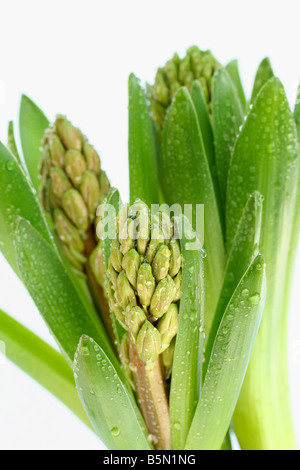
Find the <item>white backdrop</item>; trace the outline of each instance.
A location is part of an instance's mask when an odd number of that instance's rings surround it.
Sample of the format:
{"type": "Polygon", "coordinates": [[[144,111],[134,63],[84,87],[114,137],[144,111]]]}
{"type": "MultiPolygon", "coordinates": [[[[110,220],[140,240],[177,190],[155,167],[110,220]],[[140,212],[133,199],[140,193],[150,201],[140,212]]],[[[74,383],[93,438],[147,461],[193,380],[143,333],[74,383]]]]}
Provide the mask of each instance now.
{"type": "MultiPolygon", "coordinates": [[[[52,120],[58,111],[65,114],[86,133],[101,153],[103,166],[126,201],[128,192],[127,147],[127,77],[132,71],[144,81],[153,81],[156,66],[161,65],[177,51],[181,54],[193,43],[203,49],[210,48],[221,62],[225,63],[233,58],[239,58],[243,82],[249,96],[257,66],[263,57],[270,56],[276,73],[284,83],[290,102],[294,103],[300,72],[299,35],[300,4],[298,0],[211,0],[207,1],[193,0],[112,0],[108,1],[96,0],[0,0],[0,139],[6,141],[7,120],[17,118],[20,94],[28,94],[52,120]]],[[[0,449],[100,449],[102,444],[56,400],[8,362],[0,358],[0,449]]],[[[31,300],[4,260],[0,257],[0,306],[53,345],[55,345],[31,300]]],[[[300,256],[298,256],[291,310],[289,352],[289,360],[293,409],[298,438],[300,443],[300,407],[298,398],[300,394],[300,325],[299,304],[300,256]]]]}

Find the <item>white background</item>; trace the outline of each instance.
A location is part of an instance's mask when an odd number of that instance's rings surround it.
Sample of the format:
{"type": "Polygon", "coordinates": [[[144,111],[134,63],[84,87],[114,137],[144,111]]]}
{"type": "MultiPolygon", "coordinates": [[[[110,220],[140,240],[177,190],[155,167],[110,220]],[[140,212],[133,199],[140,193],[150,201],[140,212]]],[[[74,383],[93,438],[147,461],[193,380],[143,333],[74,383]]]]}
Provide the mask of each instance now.
{"type": "MultiPolygon", "coordinates": [[[[51,120],[58,111],[65,114],[86,133],[101,153],[103,166],[108,172],[113,184],[121,190],[123,198],[128,198],[127,144],[127,77],[132,71],[143,80],[152,82],[156,67],[163,64],[176,50],[181,54],[193,43],[203,49],[210,48],[221,62],[225,63],[233,58],[239,58],[243,82],[249,97],[256,69],[261,59],[267,55],[271,57],[273,68],[285,85],[290,103],[294,103],[300,71],[299,36],[300,8],[299,0],[278,1],[274,0],[209,0],[201,1],[153,0],[149,1],[135,0],[50,0],[0,0],[0,138],[6,142],[7,120],[17,118],[20,94],[26,93],[42,108],[51,120]]],[[[100,449],[101,445],[92,434],[57,401],[12,365],[2,360],[0,367],[0,449],[100,449]]],[[[0,306],[49,342],[54,343],[27,293],[1,257],[0,262],[0,306]]],[[[289,347],[289,360],[293,409],[298,438],[300,443],[300,410],[298,399],[300,392],[300,327],[299,304],[300,256],[298,256],[291,311],[289,347]]]]}

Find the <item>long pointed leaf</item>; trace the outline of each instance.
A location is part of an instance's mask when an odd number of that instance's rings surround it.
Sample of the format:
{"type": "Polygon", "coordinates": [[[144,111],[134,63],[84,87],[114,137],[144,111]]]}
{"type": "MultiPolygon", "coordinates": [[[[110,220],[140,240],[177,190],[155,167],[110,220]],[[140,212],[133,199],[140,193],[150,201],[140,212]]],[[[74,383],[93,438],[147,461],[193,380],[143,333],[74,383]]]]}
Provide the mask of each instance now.
{"type": "Polygon", "coordinates": [[[0,249],[3,254],[18,276],[19,272],[15,258],[14,237],[17,220],[22,217],[30,222],[40,233],[46,240],[50,242],[50,235],[44,218],[30,182],[29,182],[15,156],[0,142],[0,191],[1,195],[0,200],[0,249]]]}
{"type": "Polygon", "coordinates": [[[251,100],[252,105],[264,84],[265,85],[268,80],[274,77],[274,73],[272,68],[271,63],[269,58],[264,58],[266,59],[263,59],[259,66],[256,74],[252,92],[251,99],[251,100]]]}
{"type": "Polygon", "coordinates": [[[150,446],[147,438],[146,428],[136,404],[121,380],[116,370],[104,352],[94,340],[84,335],[80,341],[77,351],[74,363],[74,371],[75,379],[79,395],[85,409],[98,435],[110,450],[150,450],[150,446]]]}
{"type": "Polygon", "coordinates": [[[211,118],[206,100],[203,91],[202,86],[199,80],[195,80],[192,86],[191,95],[198,118],[201,135],[205,149],[205,151],[214,187],[215,196],[217,201],[220,217],[224,231],[225,216],[222,209],[222,204],[221,200],[219,182],[216,163],[213,131],[212,126],[211,118]]]}
{"type": "Polygon", "coordinates": [[[129,77],[129,163],[130,185],[130,203],[133,204],[137,198],[141,199],[149,205],[159,203],[159,189],[157,173],[157,145],[154,126],[150,116],[149,109],[145,94],[139,80],[132,73],[129,77]]]}
{"type": "Polygon", "coordinates": [[[13,121],[9,121],[8,127],[7,146],[12,154],[14,155],[19,163],[21,163],[21,161],[17,146],[15,138],[14,125],[13,121]]]}
{"type": "Polygon", "coordinates": [[[250,197],[245,207],[240,221],[238,227],[228,258],[224,280],[213,324],[209,336],[205,352],[206,360],[204,363],[204,369],[206,374],[208,363],[217,332],[225,310],[227,305],[237,286],[250,264],[258,253],[261,228],[262,210],[262,197],[259,193],[255,192],[250,197]]]}
{"type": "Polygon", "coordinates": [[[88,426],[91,426],[89,421],[83,409],[77,394],[72,370],[61,354],[60,354],[37,336],[8,315],[0,310],[0,341],[3,341],[5,345],[5,353],[6,357],[27,374],[46,389],[64,404],[83,422],[88,426]]]}
{"type": "MultiPolygon", "coordinates": [[[[109,192],[107,196],[105,201],[105,205],[111,208],[107,211],[105,208],[102,220],[102,228],[104,232],[110,229],[113,233],[104,234],[103,239],[103,244],[104,262],[107,270],[109,264],[109,260],[111,249],[111,245],[112,239],[116,236],[115,221],[116,216],[119,214],[120,208],[122,203],[119,191],[115,188],[112,187],[109,192]]],[[[114,312],[110,311],[116,343],[119,350],[120,350],[121,342],[125,331],[115,316],[114,312]]]]}
{"type": "Polygon", "coordinates": [[[192,231],[190,224],[186,218],[182,218],[178,223],[183,223],[183,229],[181,244],[183,261],[182,276],[182,293],[180,304],[179,325],[175,348],[172,375],[170,398],[171,438],[173,449],[183,449],[200,394],[203,356],[204,307],[204,290],[203,261],[200,248],[200,243],[197,238],[191,239],[192,231]],[[187,239],[186,229],[190,237],[187,239]],[[190,247],[192,242],[195,248],[190,247]]]}
{"type": "Polygon", "coordinates": [[[204,204],[204,247],[207,253],[205,261],[206,303],[205,311],[206,315],[206,323],[205,327],[208,334],[215,309],[217,300],[221,287],[225,266],[225,251],[223,239],[222,226],[212,179],[200,131],[196,111],[189,93],[186,88],[180,88],[177,93],[172,104],[169,109],[165,123],[163,138],[162,172],[161,179],[163,183],[163,190],[166,201],[169,205],[180,204],[183,209],[185,204],[192,204],[194,209],[197,204],[204,204]]]}
{"type": "Polygon", "coordinates": [[[214,133],[216,157],[216,163],[223,208],[225,204],[227,177],[232,155],[233,148],[236,141],[240,126],[242,125],[244,117],[242,106],[235,86],[226,70],[220,67],[214,75],[212,89],[212,113],[214,133]]]}
{"type": "Polygon", "coordinates": [[[27,169],[34,187],[37,191],[40,185],[39,172],[39,167],[41,155],[40,149],[43,136],[46,129],[49,125],[49,122],[45,115],[31,99],[25,95],[22,95],[19,116],[19,128],[22,150],[27,169]]]}
{"type": "Polygon", "coordinates": [[[230,246],[240,217],[249,195],[256,190],[260,192],[264,198],[264,205],[262,221],[260,250],[264,254],[267,268],[267,298],[262,323],[254,348],[250,364],[235,415],[236,432],[243,448],[260,449],[279,449],[293,447],[294,440],[289,401],[287,365],[287,313],[284,305],[288,255],[295,205],[299,158],[296,128],[282,84],[276,77],[269,80],[261,90],[252,107],[236,144],[230,169],[228,184],[227,215],[227,237],[230,246]]]}
{"type": "Polygon", "coordinates": [[[250,356],[260,323],[265,297],[265,273],[262,256],[258,254],[240,282],[229,303],[221,321],[214,343],[202,392],[190,430],[185,448],[192,450],[220,450],[230,423],[247,368],[250,356]]]}
{"type": "Polygon", "coordinates": [[[225,67],[231,78],[236,87],[238,94],[244,113],[246,113],[247,107],[247,103],[242,83],[239,70],[239,66],[238,61],[235,59],[231,61],[225,67]]]}

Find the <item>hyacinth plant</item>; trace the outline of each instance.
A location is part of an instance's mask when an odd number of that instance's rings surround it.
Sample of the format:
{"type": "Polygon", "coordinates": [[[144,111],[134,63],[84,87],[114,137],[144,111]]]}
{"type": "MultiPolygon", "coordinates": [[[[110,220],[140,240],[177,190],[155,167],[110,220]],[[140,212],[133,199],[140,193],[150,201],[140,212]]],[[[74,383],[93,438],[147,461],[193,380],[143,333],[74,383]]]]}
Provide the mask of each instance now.
{"type": "Polygon", "coordinates": [[[84,424],[91,427],[109,450],[231,450],[230,435],[234,432],[243,450],[296,449],[290,406],[287,367],[287,322],[294,261],[300,230],[299,160],[300,110],[298,101],[292,113],[281,82],[274,75],[268,58],[259,65],[250,100],[245,97],[236,60],[223,67],[211,53],[192,46],[183,59],[176,55],[157,71],[154,83],[143,86],[133,74],[129,77],[129,138],[128,145],[130,201],[123,204],[117,188],[111,188],[96,151],[86,136],[65,117],[59,114],[52,125],[38,107],[26,96],[22,96],[19,119],[21,153],[17,150],[13,122],[9,123],[7,145],[0,144],[0,249],[12,268],[23,282],[58,344],[59,353],[4,312],[0,311],[0,340],[4,343],[7,357],[52,393],[75,413],[84,424]]]}

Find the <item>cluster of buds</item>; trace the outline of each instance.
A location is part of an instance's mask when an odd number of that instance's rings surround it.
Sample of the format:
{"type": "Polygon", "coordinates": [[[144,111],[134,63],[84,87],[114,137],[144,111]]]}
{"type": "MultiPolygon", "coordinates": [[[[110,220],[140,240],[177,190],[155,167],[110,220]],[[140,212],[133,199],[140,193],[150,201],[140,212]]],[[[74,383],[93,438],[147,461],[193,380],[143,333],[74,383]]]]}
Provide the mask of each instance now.
{"type": "Polygon", "coordinates": [[[186,56],[181,60],[176,53],[172,59],[167,62],[164,67],[159,68],[157,72],[154,85],[149,88],[149,95],[151,106],[151,110],[154,121],[158,124],[159,128],[162,129],[168,108],[169,107],[176,92],[180,87],[185,86],[190,90],[194,81],[199,80],[201,84],[209,109],[211,102],[212,78],[215,71],[220,65],[210,51],[201,51],[197,46],[193,46],[187,50],[186,56]]]}
{"type": "MultiPolygon", "coordinates": [[[[41,189],[41,199],[46,211],[50,213],[53,219],[56,231],[64,251],[75,268],[82,271],[90,253],[86,242],[89,237],[95,238],[95,232],[94,228],[97,208],[100,203],[108,192],[110,186],[105,172],[101,170],[100,158],[93,146],[89,143],[86,137],[63,116],[59,115],[56,119],[54,125],[46,131],[43,141],[43,153],[41,169],[42,184],[41,189]]],[[[101,246],[99,246],[93,256],[97,267],[101,252],[101,246]]]]}
{"type": "Polygon", "coordinates": [[[178,326],[178,304],[181,293],[181,267],[182,261],[180,245],[174,234],[174,226],[169,216],[163,213],[151,214],[147,205],[141,201],[137,201],[132,207],[123,206],[117,218],[117,237],[112,241],[111,252],[107,274],[107,295],[110,307],[123,327],[127,330],[131,340],[136,346],[140,359],[145,363],[154,363],[161,353],[165,368],[170,368],[172,360],[172,353],[178,326]]]}

